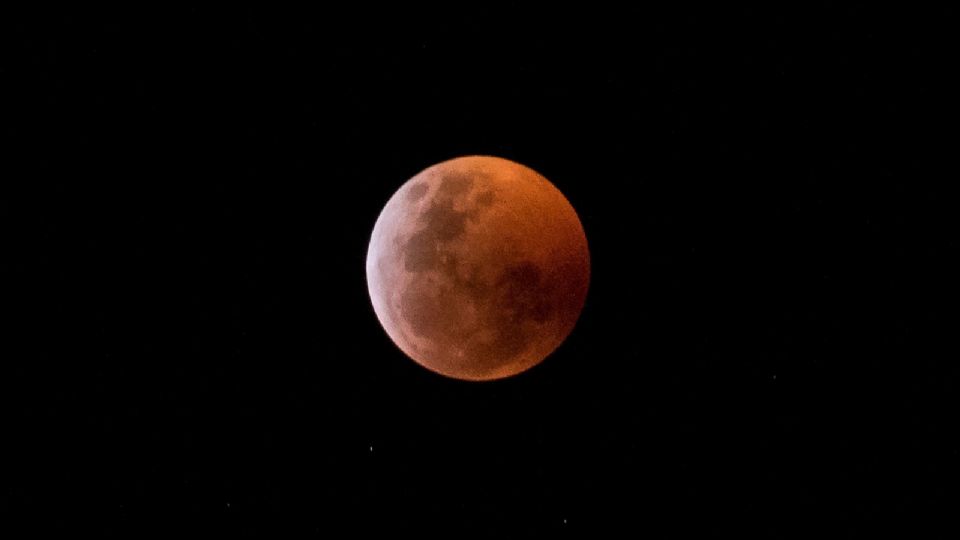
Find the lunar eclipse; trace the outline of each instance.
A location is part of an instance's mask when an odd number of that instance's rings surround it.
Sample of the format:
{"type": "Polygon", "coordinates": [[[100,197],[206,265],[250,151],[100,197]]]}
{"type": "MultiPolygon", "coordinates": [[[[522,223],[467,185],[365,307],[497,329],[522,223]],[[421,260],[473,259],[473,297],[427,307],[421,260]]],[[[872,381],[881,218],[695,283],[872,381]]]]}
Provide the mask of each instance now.
{"type": "Polygon", "coordinates": [[[585,232],[573,207],[553,184],[530,168],[502,158],[483,156],[460,157],[429,167],[405,182],[387,202],[374,226],[366,261],[367,288],[377,317],[392,341],[413,360],[434,372],[457,379],[480,381],[509,377],[530,369],[556,350],[571,332],[583,308],[589,284],[590,260],[585,232]]]}

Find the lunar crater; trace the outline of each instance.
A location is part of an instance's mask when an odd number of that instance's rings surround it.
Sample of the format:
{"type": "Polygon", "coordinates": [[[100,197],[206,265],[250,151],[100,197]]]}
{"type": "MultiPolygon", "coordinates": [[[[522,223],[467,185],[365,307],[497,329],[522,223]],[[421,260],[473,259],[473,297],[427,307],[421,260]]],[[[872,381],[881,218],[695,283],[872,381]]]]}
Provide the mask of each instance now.
{"type": "Polygon", "coordinates": [[[415,184],[410,187],[407,192],[407,197],[409,201],[413,202],[417,202],[425,196],[429,190],[429,186],[425,183],[418,183],[420,184],[415,184]]]}

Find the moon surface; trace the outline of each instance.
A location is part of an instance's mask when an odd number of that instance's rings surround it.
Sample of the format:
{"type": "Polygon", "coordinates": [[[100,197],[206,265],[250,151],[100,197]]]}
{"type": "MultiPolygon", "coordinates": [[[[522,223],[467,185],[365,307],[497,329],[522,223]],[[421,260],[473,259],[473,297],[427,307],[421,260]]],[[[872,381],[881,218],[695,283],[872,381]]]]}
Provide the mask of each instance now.
{"type": "Polygon", "coordinates": [[[376,315],[392,341],[413,360],[432,371],[452,378],[481,381],[513,376],[538,364],[565,340],[576,323],[585,302],[589,282],[590,259],[584,230],[573,207],[556,187],[532,169],[498,157],[470,156],[449,160],[427,168],[403,184],[385,205],[374,226],[366,261],[368,289],[376,315]]]}

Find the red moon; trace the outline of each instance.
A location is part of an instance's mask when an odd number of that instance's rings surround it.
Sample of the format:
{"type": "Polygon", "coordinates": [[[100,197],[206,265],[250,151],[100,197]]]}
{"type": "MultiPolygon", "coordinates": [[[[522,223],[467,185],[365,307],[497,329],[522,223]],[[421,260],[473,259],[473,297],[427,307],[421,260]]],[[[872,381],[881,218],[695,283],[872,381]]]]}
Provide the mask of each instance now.
{"type": "Polygon", "coordinates": [[[375,223],[366,260],[367,285],[375,313],[392,341],[413,360],[434,372],[457,379],[480,381],[509,377],[530,369],[554,351],[570,334],[583,308],[589,283],[590,259],[585,233],[573,207],[555,186],[534,170],[498,157],[470,156],[449,160],[427,168],[403,184],[387,203],[375,223]]]}

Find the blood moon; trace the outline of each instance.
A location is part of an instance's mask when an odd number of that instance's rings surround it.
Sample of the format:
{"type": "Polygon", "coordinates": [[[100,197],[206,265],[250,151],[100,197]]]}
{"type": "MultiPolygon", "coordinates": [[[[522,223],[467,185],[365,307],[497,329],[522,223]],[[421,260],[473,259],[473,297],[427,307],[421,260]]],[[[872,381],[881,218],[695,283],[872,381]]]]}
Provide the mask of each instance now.
{"type": "Polygon", "coordinates": [[[425,169],[402,185],[387,203],[376,221],[365,262],[368,288],[376,315],[392,341],[406,354],[426,368],[451,378],[480,381],[509,377],[537,365],[566,339],[576,322],[584,304],[589,282],[590,260],[585,234],[574,208],[554,185],[530,168],[498,157],[470,156],[449,160],[425,169]]]}

